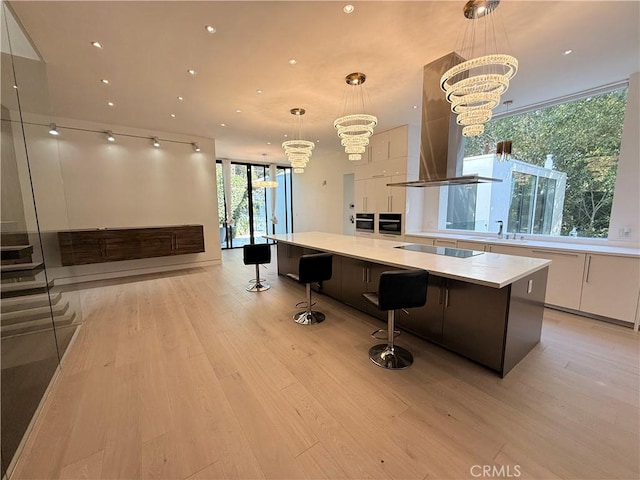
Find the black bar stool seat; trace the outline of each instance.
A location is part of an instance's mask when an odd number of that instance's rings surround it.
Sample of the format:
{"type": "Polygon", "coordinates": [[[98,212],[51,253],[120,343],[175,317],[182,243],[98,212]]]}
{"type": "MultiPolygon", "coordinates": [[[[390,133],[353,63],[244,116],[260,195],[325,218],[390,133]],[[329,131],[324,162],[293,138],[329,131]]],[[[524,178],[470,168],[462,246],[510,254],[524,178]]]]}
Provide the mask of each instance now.
{"type": "Polygon", "coordinates": [[[332,278],[332,261],[333,255],[329,253],[319,253],[315,254],[302,255],[299,260],[298,274],[288,272],[287,276],[301,283],[306,285],[306,310],[302,311],[296,313],[293,318],[296,323],[307,325],[320,323],[325,320],[325,315],[321,312],[312,310],[311,283],[321,282],[332,278]]]}
{"type": "Polygon", "coordinates": [[[420,307],[426,304],[427,296],[428,272],[420,269],[388,271],[381,274],[377,293],[363,293],[364,298],[378,307],[381,311],[388,311],[388,328],[387,343],[374,345],[369,351],[369,357],[373,363],[381,367],[389,369],[403,369],[409,367],[413,362],[413,357],[410,351],[394,344],[395,310],[400,309],[420,307]]]}
{"type": "Polygon", "coordinates": [[[248,244],[243,246],[243,260],[245,265],[255,265],[255,269],[256,275],[255,279],[251,280],[246,288],[247,291],[258,292],[267,290],[271,287],[265,280],[260,278],[259,269],[259,265],[271,262],[271,249],[269,244],[248,244]]]}

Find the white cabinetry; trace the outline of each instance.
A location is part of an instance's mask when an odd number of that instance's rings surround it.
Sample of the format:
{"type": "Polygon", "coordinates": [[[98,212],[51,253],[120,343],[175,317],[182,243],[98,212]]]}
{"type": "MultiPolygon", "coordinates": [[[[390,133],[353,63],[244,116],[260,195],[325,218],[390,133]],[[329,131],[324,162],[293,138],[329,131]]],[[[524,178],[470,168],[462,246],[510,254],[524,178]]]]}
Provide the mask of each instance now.
{"type": "Polygon", "coordinates": [[[526,248],[516,246],[496,245],[486,245],[485,250],[486,251],[494,253],[511,255],[522,256],[531,256],[528,249],[526,248]]]}
{"type": "Polygon", "coordinates": [[[635,322],[638,297],[640,286],[640,259],[631,257],[624,257],[604,255],[587,254],[580,304],[580,310],[585,312],[604,316],[630,322],[635,322]]]}
{"type": "Polygon", "coordinates": [[[387,184],[405,182],[407,178],[408,126],[404,125],[400,127],[373,135],[367,148],[367,155],[363,156],[363,161],[355,162],[355,206],[356,212],[367,213],[405,213],[406,207],[406,188],[398,187],[388,187],[387,184]]]}
{"type": "Polygon", "coordinates": [[[530,257],[549,259],[552,263],[549,268],[545,303],[556,306],[578,310],[580,309],[580,300],[582,288],[582,280],[585,262],[585,254],[583,253],[532,249],[528,252],[530,257]]]}
{"type": "Polygon", "coordinates": [[[457,248],[469,250],[481,251],[485,251],[485,245],[481,243],[475,242],[466,241],[462,240],[458,240],[457,243],[457,248]]]}
{"type": "Polygon", "coordinates": [[[355,209],[356,213],[375,213],[376,203],[376,198],[372,196],[374,190],[371,179],[362,179],[354,181],[355,199],[355,209]]]}
{"type": "Polygon", "coordinates": [[[375,192],[377,213],[405,213],[406,189],[401,187],[390,187],[386,184],[393,183],[401,182],[406,180],[406,176],[402,175],[392,176],[375,178],[371,180],[373,192],[375,192]]]}
{"type": "Polygon", "coordinates": [[[434,242],[435,247],[436,246],[451,247],[456,247],[457,245],[457,241],[455,240],[440,239],[436,239],[434,242]]]}

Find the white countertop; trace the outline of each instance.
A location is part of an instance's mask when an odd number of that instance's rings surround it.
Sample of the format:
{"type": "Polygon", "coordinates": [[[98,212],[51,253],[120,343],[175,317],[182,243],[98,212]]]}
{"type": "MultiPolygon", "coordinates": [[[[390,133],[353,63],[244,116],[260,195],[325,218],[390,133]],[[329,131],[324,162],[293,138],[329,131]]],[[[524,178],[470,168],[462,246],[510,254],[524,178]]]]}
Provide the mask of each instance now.
{"type": "Polygon", "coordinates": [[[415,237],[420,238],[460,240],[463,241],[501,245],[526,248],[574,252],[625,256],[640,257],[640,249],[631,247],[593,244],[548,241],[527,239],[522,240],[518,239],[500,239],[490,236],[484,237],[480,235],[469,235],[448,233],[428,232],[406,233],[405,238],[415,237]]]}
{"type": "Polygon", "coordinates": [[[501,288],[551,264],[550,260],[484,252],[479,255],[467,258],[460,258],[394,248],[398,246],[410,244],[412,242],[401,242],[390,240],[351,236],[319,232],[305,232],[290,234],[266,235],[265,237],[273,240],[391,266],[423,269],[440,276],[496,288],[501,288]]]}

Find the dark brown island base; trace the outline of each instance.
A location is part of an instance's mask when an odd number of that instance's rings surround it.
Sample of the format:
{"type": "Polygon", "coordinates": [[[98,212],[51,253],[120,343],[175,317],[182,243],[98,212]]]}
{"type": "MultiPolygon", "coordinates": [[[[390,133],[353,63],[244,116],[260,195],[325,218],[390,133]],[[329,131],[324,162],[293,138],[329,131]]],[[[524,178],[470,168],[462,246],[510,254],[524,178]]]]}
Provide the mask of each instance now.
{"type": "Polygon", "coordinates": [[[459,252],[445,251],[430,253],[401,248],[409,243],[313,232],[306,233],[266,236],[277,241],[278,274],[283,275],[297,271],[299,257],[304,254],[323,252],[333,253],[333,277],[319,287],[322,293],[382,320],[386,320],[386,312],[381,312],[363,298],[362,293],[376,291],[380,274],[384,271],[421,267],[430,273],[426,306],[396,313],[396,325],[400,328],[466,357],[497,372],[503,377],[520,362],[540,340],[549,260],[479,252],[466,258],[455,257],[459,252]]]}

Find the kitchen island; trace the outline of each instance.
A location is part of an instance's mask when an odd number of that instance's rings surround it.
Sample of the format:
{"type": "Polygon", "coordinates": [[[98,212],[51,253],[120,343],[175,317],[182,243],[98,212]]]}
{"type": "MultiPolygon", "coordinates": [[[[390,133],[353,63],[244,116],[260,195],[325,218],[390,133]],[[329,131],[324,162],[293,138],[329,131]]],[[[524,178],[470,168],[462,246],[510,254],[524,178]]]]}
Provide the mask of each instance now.
{"type": "Polygon", "coordinates": [[[504,377],[540,341],[549,260],[464,250],[440,248],[431,253],[404,248],[411,243],[317,232],[294,233],[265,236],[277,242],[278,272],[281,276],[296,271],[300,255],[317,252],[334,253],[332,279],[322,284],[320,291],[348,305],[366,312],[382,320],[386,320],[386,313],[379,311],[362,297],[362,293],[376,291],[380,272],[397,269],[420,268],[430,272],[426,306],[398,312],[396,323],[402,329],[426,339],[492,369],[504,377]],[[467,258],[457,257],[463,252],[467,258]]]}

